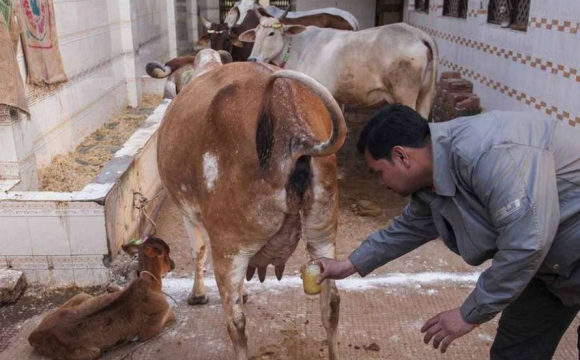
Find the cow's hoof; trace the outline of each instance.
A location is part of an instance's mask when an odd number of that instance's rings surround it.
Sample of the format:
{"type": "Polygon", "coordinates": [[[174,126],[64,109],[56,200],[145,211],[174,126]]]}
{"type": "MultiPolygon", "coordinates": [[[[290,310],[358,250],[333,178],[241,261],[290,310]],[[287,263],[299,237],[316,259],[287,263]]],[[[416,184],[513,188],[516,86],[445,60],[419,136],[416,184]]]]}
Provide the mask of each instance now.
{"type": "Polygon", "coordinates": [[[191,305],[200,305],[207,304],[209,300],[208,296],[207,295],[197,296],[190,295],[188,298],[188,304],[191,305]]]}

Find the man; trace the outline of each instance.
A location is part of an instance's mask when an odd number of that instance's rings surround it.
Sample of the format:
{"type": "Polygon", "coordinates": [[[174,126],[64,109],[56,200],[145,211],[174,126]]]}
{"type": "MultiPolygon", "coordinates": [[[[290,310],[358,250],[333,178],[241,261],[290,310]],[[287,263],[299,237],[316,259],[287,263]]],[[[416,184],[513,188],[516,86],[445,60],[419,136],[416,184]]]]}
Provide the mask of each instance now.
{"type": "Polygon", "coordinates": [[[489,259],[493,259],[491,267],[482,273],[475,288],[459,308],[440,313],[426,322],[421,331],[425,333],[425,344],[433,338],[433,346],[445,352],[450,343],[502,312],[496,337],[491,349],[491,360],[550,360],[562,336],[578,312],[580,297],[580,129],[533,113],[493,112],[432,125],[410,108],[398,105],[381,109],[366,125],[359,142],[359,150],[364,150],[368,166],[380,175],[384,185],[401,196],[411,196],[411,200],[400,215],[387,227],[371,235],[346,259],[341,261],[324,258],[315,260],[323,269],[319,282],[327,278],[341,279],[357,272],[362,276],[439,236],[448,248],[461,256],[469,264],[478,265],[489,259]]]}

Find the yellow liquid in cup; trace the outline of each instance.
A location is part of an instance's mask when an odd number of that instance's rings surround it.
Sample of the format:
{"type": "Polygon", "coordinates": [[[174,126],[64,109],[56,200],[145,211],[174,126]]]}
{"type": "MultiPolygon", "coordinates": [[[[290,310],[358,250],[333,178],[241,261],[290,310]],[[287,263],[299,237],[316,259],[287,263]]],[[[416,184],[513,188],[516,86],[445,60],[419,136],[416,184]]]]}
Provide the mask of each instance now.
{"type": "Polygon", "coordinates": [[[310,295],[315,295],[319,294],[322,290],[322,285],[317,285],[316,281],[318,277],[321,273],[321,270],[319,266],[310,264],[311,265],[303,265],[301,271],[302,273],[303,287],[305,294],[310,295]]]}

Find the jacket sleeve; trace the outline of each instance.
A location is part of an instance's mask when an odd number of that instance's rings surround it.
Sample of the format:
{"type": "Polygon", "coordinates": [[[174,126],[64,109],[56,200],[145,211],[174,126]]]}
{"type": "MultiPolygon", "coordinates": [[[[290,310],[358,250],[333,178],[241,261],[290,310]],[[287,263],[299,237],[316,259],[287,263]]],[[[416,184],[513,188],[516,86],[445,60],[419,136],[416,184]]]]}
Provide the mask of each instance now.
{"type": "Polygon", "coordinates": [[[493,258],[491,267],[482,273],[477,282],[476,287],[461,306],[461,313],[465,321],[474,324],[478,324],[488,321],[518,297],[536,273],[548,252],[559,225],[559,203],[553,154],[547,150],[521,145],[505,145],[495,147],[480,156],[474,167],[469,179],[463,179],[471,184],[473,191],[488,211],[490,219],[498,234],[496,241],[497,251],[493,258]]]}
{"type": "Polygon", "coordinates": [[[421,200],[417,195],[413,195],[411,201],[404,209],[401,215],[395,218],[389,226],[378,231],[369,236],[359,247],[352,252],[349,258],[354,265],[361,276],[365,276],[377,268],[407,253],[425,243],[439,236],[431,216],[431,210],[428,204],[421,200]]]}

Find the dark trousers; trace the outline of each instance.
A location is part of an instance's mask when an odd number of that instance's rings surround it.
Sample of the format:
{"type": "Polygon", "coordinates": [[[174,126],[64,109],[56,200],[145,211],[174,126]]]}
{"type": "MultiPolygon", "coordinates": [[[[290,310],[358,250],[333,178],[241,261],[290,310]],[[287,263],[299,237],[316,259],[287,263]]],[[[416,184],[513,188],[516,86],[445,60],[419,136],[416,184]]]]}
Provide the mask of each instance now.
{"type": "MultiPolygon", "coordinates": [[[[551,360],[554,353],[563,335],[578,312],[578,308],[564,306],[560,300],[547,289],[543,281],[537,279],[533,279],[517,300],[510,304],[502,313],[499,323],[497,334],[490,352],[490,360],[551,360]]],[[[580,352],[580,341],[578,347],[580,352]]],[[[580,327],[578,331],[580,336],[580,327]]]]}

